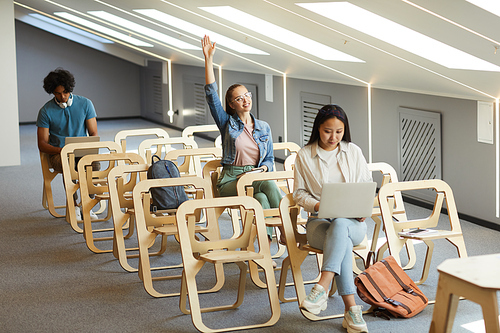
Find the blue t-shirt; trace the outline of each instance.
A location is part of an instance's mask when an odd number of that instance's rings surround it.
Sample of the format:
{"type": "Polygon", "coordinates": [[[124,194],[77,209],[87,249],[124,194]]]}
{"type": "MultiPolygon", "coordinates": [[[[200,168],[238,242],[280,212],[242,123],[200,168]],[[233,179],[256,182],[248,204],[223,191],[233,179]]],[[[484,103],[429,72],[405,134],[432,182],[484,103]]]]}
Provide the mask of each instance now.
{"type": "Polygon", "coordinates": [[[39,111],[37,119],[37,127],[45,128],[49,128],[49,144],[53,146],[60,147],[64,146],[66,137],[87,136],[87,131],[85,121],[96,117],[95,109],[91,101],[83,96],[73,95],[73,100],[72,105],[63,109],[56,103],[54,98],[47,102],[39,111]]]}

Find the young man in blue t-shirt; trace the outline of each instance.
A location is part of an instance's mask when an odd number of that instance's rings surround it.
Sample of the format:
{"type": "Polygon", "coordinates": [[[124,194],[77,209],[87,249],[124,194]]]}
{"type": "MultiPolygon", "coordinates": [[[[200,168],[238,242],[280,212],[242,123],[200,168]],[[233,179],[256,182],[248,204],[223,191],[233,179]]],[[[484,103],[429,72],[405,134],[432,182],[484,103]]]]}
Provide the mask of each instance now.
{"type": "MultiPolygon", "coordinates": [[[[69,71],[59,68],[49,73],[44,79],[43,84],[44,90],[49,94],[53,94],[54,98],[48,101],[39,111],[37,119],[37,141],[39,150],[50,155],[49,157],[50,163],[55,171],[62,172],[62,166],[60,153],[65,143],[65,137],[88,136],[96,136],[98,135],[95,109],[91,101],[84,97],[72,94],[75,84],[75,80],[73,75],[69,71]]],[[[79,207],[77,207],[77,217],[79,217],[79,207]]],[[[93,213],[91,212],[91,217],[98,218],[93,213]]]]}

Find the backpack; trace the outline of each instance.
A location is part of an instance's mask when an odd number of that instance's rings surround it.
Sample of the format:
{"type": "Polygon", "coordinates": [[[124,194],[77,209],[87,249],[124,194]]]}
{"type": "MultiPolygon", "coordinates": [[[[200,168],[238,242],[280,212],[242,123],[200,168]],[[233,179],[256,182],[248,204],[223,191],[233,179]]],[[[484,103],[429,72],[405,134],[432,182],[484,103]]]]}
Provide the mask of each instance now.
{"type": "Polygon", "coordinates": [[[386,309],[388,312],[396,317],[411,318],[423,310],[428,303],[428,299],[417,286],[414,282],[403,270],[392,256],[388,256],[382,260],[372,265],[354,279],[357,287],[357,292],[360,298],[365,302],[371,305],[386,309]]]}
{"type": "MultiPolygon", "coordinates": [[[[149,189],[152,197],[151,211],[155,212],[158,210],[177,209],[181,203],[188,200],[186,193],[183,186],[166,186],[162,187],[156,187],[149,189]]],[[[167,160],[162,160],[159,156],[155,155],[152,158],[152,163],[147,172],[147,178],[150,179],[179,178],[180,174],[178,169],[174,162],[167,160]],[[159,160],[155,162],[155,156],[159,160]]]]}

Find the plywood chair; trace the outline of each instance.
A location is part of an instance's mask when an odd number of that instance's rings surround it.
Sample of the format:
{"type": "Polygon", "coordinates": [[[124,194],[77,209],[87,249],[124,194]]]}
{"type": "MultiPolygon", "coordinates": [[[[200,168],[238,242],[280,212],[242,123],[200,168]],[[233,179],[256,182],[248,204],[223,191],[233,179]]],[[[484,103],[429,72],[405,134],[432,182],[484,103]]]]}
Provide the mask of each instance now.
{"type": "Polygon", "coordinates": [[[141,136],[146,137],[155,136],[158,138],[168,138],[169,136],[168,132],[162,128],[146,128],[142,129],[134,129],[122,130],[116,133],[114,140],[117,143],[121,145],[123,152],[127,152],[127,138],[141,136]]]}
{"type": "MultiPolygon", "coordinates": [[[[113,251],[112,246],[114,239],[113,235],[109,236],[95,237],[95,235],[101,235],[104,233],[114,233],[115,227],[94,228],[93,226],[98,222],[108,221],[112,216],[111,209],[108,209],[106,218],[92,221],[90,217],[90,210],[96,205],[104,200],[109,202],[109,194],[108,175],[114,166],[122,164],[144,164],[144,160],[138,154],[132,153],[115,153],[109,154],[87,155],[82,157],[78,165],[78,174],[80,186],[81,200],[82,206],[81,210],[83,219],[83,232],[86,243],[89,249],[95,253],[108,253],[113,251]],[[106,161],[108,168],[97,171],[92,171],[92,166],[93,162],[99,162],[102,166],[106,161]],[[97,246],[97,241],[100,244],[105,241],[110,241],[110,246],[106,249],[97,246]]],[[[130,192],[136,183],[135,173],[128,182],[123,184],[123,192],[130,192]]],[[[133,231],[133,223],[122,227],[129,229],[129,238],[133,231]]]]}
{"type": "MultiPolygon", "coordinates": [[[[262,208],[258,201],[250,197],[222,197],[218,198],[184,202],[179,208],[176,216],[184,268],[182,276],[181,298],[180,303],[181,310],[186,314],[190,313],[194,325],[200,332],[222,332],[272,326],[277,322],[280,316],[280,307],[276,289],[276,285],[262,208]],[[270,311],[270,318],[262,323],[252,324],[214,329],[207,327],[203,321],[202,313],[224,310],[236,309],[243,303],[244,299],[247,269],[246,262],[251,262],[263,269],[265,275],[270,311]],[[196,279],[198,273],[205,263],[220,264],[235,263],[240,269],[239,283],[236,302],[232,304],[208,307],[201,307],[196,279]],[[196,223],[195,212],[201,208],[215,208],[223,209],[227,208],[240,209],[245,212],[241,214],[244,218],[241,234],[227,239],[220,239],[213,241],[198,241],[195,236],[194,230],[196,223]],[[256,228],[257,241],[259,250],[255,251],[250,245],[254,241],[252,228],[256,228]],[[189,300],[189,311],[187,307],[186,296],[189,300]]],[[[239,311],[234,315],[241,317],[245,315],[239,311]]]]}
{"type": "MultiPolygon", "coordinates": [[[[272,172],[252,173],[241,176],[236,185],[238,196],[246,196],[253,197],[254,193],[254,190],[252,186],[253,182],[258,181],[263,181],[267,180],[274,181],[285,181],[288,179],[293,179],[294,175],[293,171],[276,171],[272,172]]],[[[282,225],[278,208],[272,208],[270,209],[264,209],[264,213],[266,226],[275,228],[282,225]]],[[[252,264],[249,264],[250,272],[253,282],[258,286],[262,288],[265,287],[264,283],[260,280],[256,266],[252,264]]],[[[276,254],[273,255],[273,258],[279,258],[285,253],[286,247],[278,243],[278,250],[276,254]]]]}
{"type": "MultiPolygon", "coordinates": [[[[375,224],[370,249],[365,258],[368,265],[372,264],[375,261],[380,261],[383,257],[384,253],[387,249],[388,245],[386,240],[379,248],[377,243],[382,227],[381,214],[378,202],[378,197],[374,197],[374,209],[371,217],[375,224]]],[[[379,172],[382,176],[380,187],[393,182],[398,182],[398,178],[397,173],[393,167],[389,164],[384,162],[378,162],[374,163],[369,163],[368,167],[371,172],[379,172]]],[[[395,205],[393,213],[393,218],[402,221],[407,220],[404,204],[401,192],[396,192],[394,196],[394,201],[395,205]]],[[[416,255],[412,240],[408,240],[405,245],[409,260],[406,266],[402,267],[405,269],[411,269],[414,265],[416,261],[416,255]]]]}
{"type": "Polygon", "coordinates": [[[47,209],[51,215],[57,218],[65,217],[65,214],[61,214],[56,211],[56,209],[66,209],[66,205],[55,205],[54,200],[52,188],[52,182],[57,175],[62,173],[55,170],[51,167],[50,162],[49,155],[45,153],[40,151],[40,158],[42,173],[43,181],[42,200],[42,204],[43,208],[47,209]]]}
{"type": "MultiPolygon", "coordinates": [[[[276,151],[284,151],[286,155],[285,161],[292,156],[295,156],[289,160],[294,162],[297,152],[301,149],[299,145],[293,142],[279,142],[277,143],[273,143],[273,149],[276,158],[276,151]]],[[[286,194],[293,191],[293,180],[282,180],[277,182],[278,187],[286,194]],[[290,181],[292,181],[292,186],[290,186],[290,181]]],[[[274,170],[277,170],[275,163],[274,165],[274,170]]],[[[287,169],[284,168],[285,172],[287,169]]]]}
{"type": "Polygon", "coordinates": [[[184,137],[190,138],[194,139],[195,135],[195,133],[210,132],[219,132],[219,129],[216,124],[211,124],[207,125],[200,125],[188,126],[183,130],[181,135],[184,137]]]}
{"type": "Polygon", "coordinates": [[[113,235],[113,255],[118,259],[120,264],[123,269],[129,272],[137,272],[139,266],[133,267],[129,260],[130,259],[139,257],[138,252],[139,249],[136,241],[132,246],[126,246],[126,240],[130,239],[133,233],[135,222],[135,212],[131,192],[135,185],[134,181],[143,180],[147,178],[147,171],[149,166],[146,164],[130,164],[128,165],[119,165],[114,167],[108,174],[108,182],[110,202],[110,207],[112,212],[114,232],[113,235]],[[125,235],[123,231],[128,227],[129,232],[125,235]],[[132,250],[135,253],[129,254],[132,250]]]}
{"type": "Polygon", "coordinates": [[[207,160],[220,159],[222,156],[222,149],[214,147],[208,147],[204,148],[184,149],[171,150],[165,154],[165,159],[175,162],[181,172],[186,176],[191,176],[195,175],[199,177],[203,177],[203,171],[201,161],[203,159],[207,160]],[[191,168],[187,167],[185,163],[190,164],[191,168]]]}
{"type": "MultiPolygon", "coordinates": [[[[162,297],[179,296],[179,292],[160,292],[153,282],[163,280],[180,279],[182,275],[177,275],[167,274],[172,269],[182,269],[182,262],[176,265],[166,266],[151,266],[150,256],[164,253],[166,249],[167,236],[174,236],[178,234],[176,223],[176,210],[158,211],[155,213],[150,212],[151,196],[149,192],[151,188],[155,187],[170,186],[190,186],[197,189],[197,194],[196,199],[186,201],[189,202],[194,201],[198,202],[202,198],[212,198],[212,193],[211,184],[205,179],[194,176],[192,177],[186,177],[163,179],[152,179],[141,181],[133,188],[133,196],[139,253],[139,276],[143,282],[145,290],[153,297],[162,297]],[[161,236],[160,250],[155,253],[148,252],[158,236],[161,236]],[[152,271],[167,271],[165,275],[153,277],[152,271]]],[[[217,220],[215,219],[212,211],[208,210],[204,212],[207,216],[206,225],[195,224],[194,231],[205,238],[212,240],[217,240],[220,234],[217,220]]],[[[220,264],[216,269],[216,283],[213,287],[203,292],[211,292],[219,290],[224,283],[224,276],[220,264]]],[[[196,213],[196,221],[200,222],[201,212],[199,209],[196,213]]]]}
{"type": "MultiPolygon", "coordinates": [[[[162,158],[170,151],[173,150],[172,145],[182,145],[182,149],[194,149],[199,148],[197,144],[192,138],[180,137],[172,137],[168,138],[148,139],[141,142],[138,149],[139,151],[139,155],[145,160],[147,164],[151,164],[152,156],[156,155],[162,158]]],[[[188,170],[178,170],[186,173],[189,169],[189,164],[184,167],[188,170]]]]}
{"type": "Polygon", "coordinates": [[[378,200],[387,240],[389,252],[396,260],[400,264],[400,258],[399,253],[405,245],[410,239],[421,240],[427,245],[427,250],[422,275],[420,279],[416,284],[421,284],[427,279],[434,246],[433,240],[440,239],[445,239],[456,247],[459,257],[467,257],[465,245],[452,190],[447,183],[441,180],[435,179],[433,180],[427,180],[389,183],[381,187],[378,194],[378,200]],[[394,219],[395,196],[397,192],[406,192],[424,189],[433,189],[436,193],[433,210],[430,216],[426,218],[417,218],[403,221],[399,221],[394,219]],[[436,229],[443,205],[443,201],[446,202],[449,224],[449,228],[440,230],[436,229]],[[398,232],[412,228],[432,228],[434,232],[421,235],[404,236],[400,236],[398,232]]]}
{"type": "MultiPolygon", "coordinates": [[[[311,252],[322,255],[322,251],[312,247],[307,243],[307,238],[305,233],[301,233],[298,228],[297,220],[299,212],[299,208],[293,200],[293,194],[288,194],[281,199],[279,210],[285,234],[288,253],[288,257],[283,260],[279,285],[279,297],[283,302],[297,301],[299,306],[306,297],[305,284],[302,273],[301,266],[305,259],[311,252]],[[285,298],[284,294],[287,283],[287,272],[290,267],[296,293],[296,298],[285,298]]],[[[344,313],[325,316],[318,316],[300,308],[301,313],[308,319],[314,321],[337,318],[343,317],[344,313]]],[[[367,239],[366,236],[362,243],[353,248],[353,268],[356,267],[355,256],[356,253],[367,248],[367,239]]],[[[329,294],[330,296],[334,294],[336,290],[336,286],[333,280],[329,294]]]]}
{"type": "Polygon", "coordinates": [[[63,173],[63,178],[66,196],[66,220],[71,226],[73,230],[79,233],[83,233],[83,229],[78,224],[83,222],[83,220],[78,220],[75,211],[74,194],[79,191],[78,173],[76,168],[75,159],[75,151],[83,149],[99,148],[111,153],[121,153],[122,151],[120,145],[111,141],[101,141],[99,142],[71,143],[64,146],[61,151],[61,157],[63,173]]]}

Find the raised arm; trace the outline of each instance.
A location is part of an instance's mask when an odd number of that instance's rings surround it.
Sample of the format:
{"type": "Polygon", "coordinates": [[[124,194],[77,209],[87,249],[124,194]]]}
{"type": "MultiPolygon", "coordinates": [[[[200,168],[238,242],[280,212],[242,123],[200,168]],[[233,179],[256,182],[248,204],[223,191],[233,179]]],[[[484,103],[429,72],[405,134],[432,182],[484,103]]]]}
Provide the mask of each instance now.
{"type": "Polygon", "coordinates": [[[214,82],[215,82],[215,76],[213,68],[213,58],[216,48],[216,43],[211,43],[209,36],[205,35],[203,39],[201,41],[203,52],[205,59],[205,72],[206,84],[210,84],[214,82]]]}

